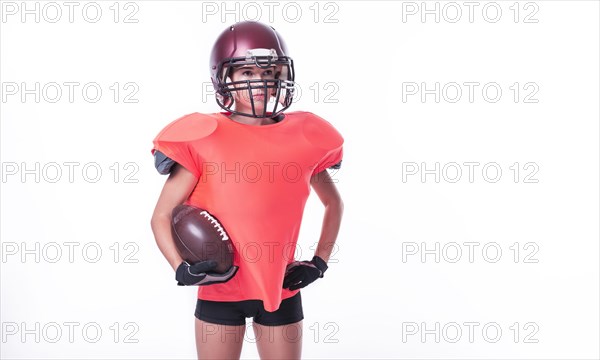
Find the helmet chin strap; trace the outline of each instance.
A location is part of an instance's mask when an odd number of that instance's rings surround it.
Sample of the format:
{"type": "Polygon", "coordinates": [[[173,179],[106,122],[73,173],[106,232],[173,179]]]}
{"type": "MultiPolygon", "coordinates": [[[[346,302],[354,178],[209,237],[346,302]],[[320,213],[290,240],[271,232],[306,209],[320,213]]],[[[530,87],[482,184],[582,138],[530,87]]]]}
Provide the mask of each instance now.
{"type": "Polygon", "coordinates": [[[286,116],[282,113],[281,113],[274,117],[271,117],[271,119],[275,120],[277,122],[281,121],[286,116]]]}

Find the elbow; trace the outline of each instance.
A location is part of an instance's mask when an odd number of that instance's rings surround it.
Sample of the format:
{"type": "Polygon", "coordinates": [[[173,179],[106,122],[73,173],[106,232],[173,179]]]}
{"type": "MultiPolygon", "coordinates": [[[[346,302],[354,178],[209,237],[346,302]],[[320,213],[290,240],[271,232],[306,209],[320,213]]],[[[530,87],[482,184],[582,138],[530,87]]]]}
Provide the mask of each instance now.
{"type": "Polygon", "coordinates": [[[338,197],[329,201],[325,204],[325,207],[329,209],[333,209],[339,212],[339,213],[343,213],[344,208],[344,204],[341,198],[338,197]]]}
{"type": "Polygon", "coordinates": [[[162,214],[158,214],[154,213],[150,220],[150,225],[153,231],[155,231],[166,223],[170,223],[170,217],[167,215],[162,214]]]}
{"type": "Polygon", "coordinates": [[[156,216],[152,216],[150,220],[150,226],[154,233],[155,231],[156,233],[157,223],[158,225],[158,220],[156,216]]]}

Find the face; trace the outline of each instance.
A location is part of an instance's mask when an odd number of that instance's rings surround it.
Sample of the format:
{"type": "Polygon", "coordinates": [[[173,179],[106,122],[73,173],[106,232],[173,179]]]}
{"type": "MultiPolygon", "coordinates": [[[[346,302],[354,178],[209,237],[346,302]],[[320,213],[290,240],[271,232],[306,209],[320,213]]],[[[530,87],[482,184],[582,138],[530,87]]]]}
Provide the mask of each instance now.
{"type": "MultiPolygon", "coordinates": [[[[256,66],[245,65],[234,69],[231,75],[232,82],[255,80],[275,80],[278,75],[278,70],[276,66],[272,66],[264,68],[260,68],[256,66]]],[[[265,106],[265,97],[267,105],[274,95],[275,96],[276,89],[270,88],[265,89],[262,81],[260,82],[250,83],[251,91],[254,102],[254,107],[257,112],[262,112],[265,106]]],[[[248,112],[252,113],[252,104],[248,89],[246,89],[232,92],[235,100],[235,105],[236,111],[248,112]]],[[[247,83],[233,85],[237,88],[243,88],[247,87],[247,83]]],[[[273,86],[275,82],[268,82],[267,86],[273,86]]]]}

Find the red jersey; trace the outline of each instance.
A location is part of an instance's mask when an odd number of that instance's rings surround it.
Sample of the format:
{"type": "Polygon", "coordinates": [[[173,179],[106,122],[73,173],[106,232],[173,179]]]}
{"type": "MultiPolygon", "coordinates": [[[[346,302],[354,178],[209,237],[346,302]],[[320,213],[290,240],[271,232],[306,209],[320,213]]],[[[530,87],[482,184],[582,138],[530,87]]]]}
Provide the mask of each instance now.
{"type": "Polygon", "coordinates": [[[268,125],[248,125],[237,122],[227,117],[228,113],[201,114],[197,113],[188,114],[167,125],[154,140],[153,154],[157,150],[184,167],[198,177],[198,183],[185,203],[205,209],[216,216],[221,222],[234,244],[234,262],[239,268],[235,276],[227,282],[198,287],[198,298],[207,300],[220,301],[262,300],[266,311],[274,311],[278,309],[282,300],[295,295],[299,290],[282,289],[285,267],[293,261],[305,204],[311,190],[310,179],[312,175],[340,163],[343,155],[343,138],[329,122],[311,113],[305,112],[290,112],[279,122],[268,125]]]}

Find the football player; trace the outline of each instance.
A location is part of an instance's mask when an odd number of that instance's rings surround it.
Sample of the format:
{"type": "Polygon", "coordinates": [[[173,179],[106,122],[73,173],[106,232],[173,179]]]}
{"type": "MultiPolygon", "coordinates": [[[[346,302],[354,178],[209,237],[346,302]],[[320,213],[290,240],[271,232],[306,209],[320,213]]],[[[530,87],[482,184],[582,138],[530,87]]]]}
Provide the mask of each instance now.
{"type": "Polygon", "coordinates": [[[212,50],[209,67],[218,105],[225,111],[208,114],[190,113],[171,122],[156,136],[152,150],[157,170],[169,176],[159,197],[152,219],[152,229],[159,248],[171,265],[179,285],[199,285],[195,314],[198,358],[240,358],[247,317],[253,317],[252,324],[260,357],[293,359],[301,357],[303,313],[300,290],[323,276],[339,231],[343,209],[343,202],[327,170],[340,168],[343,155],[343,137],[329,122],[314,114],[302,111],[284,112],[290,107],[294,93],[294,65],[282,38],[272,27],[256,22],[241,22],[228,27],[217,39],[212,50]],[[211,272],[215,264],[211,262],[185,263],[177,252],[170,230],[171,212],[174,207],[183,203],[205,209],[220,220],[234,243],[234,267],[224,275],[211,272]],[[326,208],[318,245],[311,259],[294,260],[303,211],[312,187],[326,208]]]}

